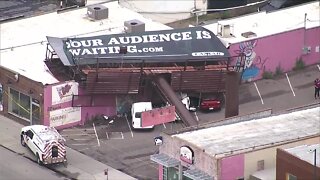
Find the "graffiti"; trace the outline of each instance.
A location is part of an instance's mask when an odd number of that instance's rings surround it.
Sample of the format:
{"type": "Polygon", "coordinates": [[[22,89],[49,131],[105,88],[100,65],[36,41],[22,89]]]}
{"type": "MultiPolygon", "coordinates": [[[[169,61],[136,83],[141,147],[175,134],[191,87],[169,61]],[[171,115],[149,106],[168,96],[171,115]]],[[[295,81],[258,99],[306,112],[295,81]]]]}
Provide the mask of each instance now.
{"type": "Polygon", "coordinates": [[[251,81],[255,79],[260,75],[264,68],[264,65],[268,58],[263,59],[259,56],[257,56],[256,51],[255,53],[254,49],[257,45],[257,40],[251,40],[253,41],[248,41],[240,43],[239,48],[239,49],[234,52],[239,56],[236,61],[236,63],[235,64],[238,70],[240,66],[243,66],[243,70],[242,79],[244,81],[251,81]],[[244,58],[240,58],[242,57],[240,55],[244,55],[244,58]],[[243,59],[244,62],[241,62],[242,60],[243,59]]]}

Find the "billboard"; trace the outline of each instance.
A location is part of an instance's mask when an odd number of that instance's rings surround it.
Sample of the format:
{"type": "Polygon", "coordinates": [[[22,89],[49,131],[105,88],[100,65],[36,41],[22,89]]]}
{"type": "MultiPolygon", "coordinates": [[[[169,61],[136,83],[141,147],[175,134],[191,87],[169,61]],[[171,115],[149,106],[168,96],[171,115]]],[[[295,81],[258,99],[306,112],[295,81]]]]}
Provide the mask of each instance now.
{"type": "Polygon", "coordinates": [[[88,37],[70,38],[65,38],[47,37],[49,43],[55,51],[65,66],[73,66],[79,64],[96,64],[98,60],[99,63],[120,62],[142,62],[143,59],[146,62],[159,62],[168,61],[172,62],[181,61],[188,59],[198,60],[229,57],[228,51],[219,39],[210,31],[202,27],[192,27],[188,28],[168,30],[140,32],[121,34],[104,35],[88,37]],[[125,47],[125,53],[121,53],[125,47]]]}

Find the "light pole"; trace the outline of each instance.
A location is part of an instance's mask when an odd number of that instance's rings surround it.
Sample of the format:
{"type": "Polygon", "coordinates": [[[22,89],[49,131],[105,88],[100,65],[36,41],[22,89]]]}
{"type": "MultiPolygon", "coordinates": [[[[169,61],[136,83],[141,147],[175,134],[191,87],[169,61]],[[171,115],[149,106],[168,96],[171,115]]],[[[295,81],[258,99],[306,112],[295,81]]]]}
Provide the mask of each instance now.
{"type": "Polygon", "coordinates": [[[311,150],[313,149],[309,150],[309,152],[313,152],[314,154],[314,159],[313,157],[314,161],[314,180],[317,180],[317,152],[316,147],[315,149],[311,150]]]}
{"type": "Polygon", "coordinates": [[[314,180],[317,180],[317,167],[316,154],[316,147],[314,150],[314,180]]]}

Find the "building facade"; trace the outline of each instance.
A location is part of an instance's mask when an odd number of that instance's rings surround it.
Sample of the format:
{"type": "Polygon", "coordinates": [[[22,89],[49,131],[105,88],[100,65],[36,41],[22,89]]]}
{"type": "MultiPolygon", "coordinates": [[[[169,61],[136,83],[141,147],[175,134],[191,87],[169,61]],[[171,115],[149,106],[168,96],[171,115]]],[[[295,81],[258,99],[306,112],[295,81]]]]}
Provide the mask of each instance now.
{"type": "Polygon", "coordinates": [[[319,144],[312,144],[310,145],[306,145],[298,146],[290,148],[285,148],[287,149],[281,148],[277,149],[276,162],[276,179],[283,180],[307,179],[320,179],[320,159],[319,144]]]}
{"type": "Polygon", "coordinates": [[[182,177],[187,177],[191,179],[217,179],[221,180],[238,179],[253,179],[256,172],[270,172],[267,176],[271,179],[276,179],[275,169],[276,167],[276,156],[277,148],[287,148],[307,144],[314,144],[320,140],[319,132],[317,127],[319,127],[319,118],[317,114],[319,107],[310,109],[294,112],[241,122],[227,125],[211,127],[169,135],[163,133],[163,144],[159,146],[159,153],[151,156],[151,160],[159,164],[159,179],[179,178],[179,171],[182,177]],[[305,136],[301,136],[302,132],[304,132],[305,136]]]}

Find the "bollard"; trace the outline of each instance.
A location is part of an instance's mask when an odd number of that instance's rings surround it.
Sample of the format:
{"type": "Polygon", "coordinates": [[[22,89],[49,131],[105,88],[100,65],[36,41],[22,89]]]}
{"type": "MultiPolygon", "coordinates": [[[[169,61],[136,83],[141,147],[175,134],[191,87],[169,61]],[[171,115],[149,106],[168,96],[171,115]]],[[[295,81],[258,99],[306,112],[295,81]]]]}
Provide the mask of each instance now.
{"type": "Polygon", "coordinates": [[[108,180],[108,173],[108,169],[105,169],[104,171],[104,175],[106,175],[107,176],[107,180],[108,180]]]}

